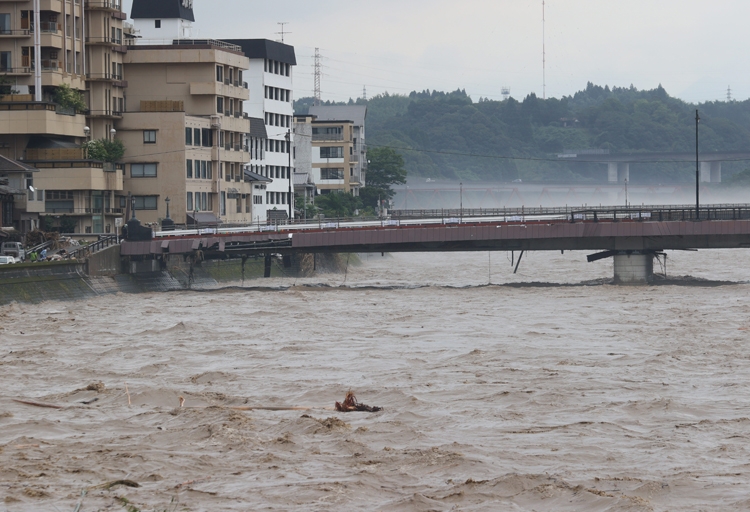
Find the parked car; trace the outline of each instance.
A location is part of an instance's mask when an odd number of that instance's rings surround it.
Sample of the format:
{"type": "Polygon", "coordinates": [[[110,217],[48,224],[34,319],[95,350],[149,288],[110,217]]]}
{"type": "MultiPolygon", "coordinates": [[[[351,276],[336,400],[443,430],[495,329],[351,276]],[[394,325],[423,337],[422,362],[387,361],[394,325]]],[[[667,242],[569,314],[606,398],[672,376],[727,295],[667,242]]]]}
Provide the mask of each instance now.
{"type": "Polygon", "coordinates": [[[19,242],[3,242],[0,252],[0,255],[5,256],[12,256],[17,262],[21,262],[25,260],[26,254],[22,244],[19,242]]]}
{"type": "Polygon", "coordinates": [[[15,257],[11,256],[0,256],[0,265],[8,264],[12,264],[16,263],[15,257]]]}

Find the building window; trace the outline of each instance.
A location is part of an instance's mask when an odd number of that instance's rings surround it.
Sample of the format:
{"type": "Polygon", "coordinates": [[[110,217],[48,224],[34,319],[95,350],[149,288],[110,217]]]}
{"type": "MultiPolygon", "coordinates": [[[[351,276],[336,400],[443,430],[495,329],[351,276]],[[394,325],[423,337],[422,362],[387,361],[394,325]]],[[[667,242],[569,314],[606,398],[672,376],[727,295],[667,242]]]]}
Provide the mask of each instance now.
{"type": "Polygon", "coordinates": [[[154,130],[144,130],[143,133],[143,142],[146,144],[155,144],[156,142],[156,131],[154,130]]]}
{"type": "Polygon", "coordinates": [[[186,210],[189,211],[193,211],[193,193],[191,192],[187,192],[186,210]]]}
{"type": "Polygon", "coordinates": [[[207,162],[205,161],[201,161],[201,179],[207,179],[207,162]]]}
{"type": "Polygon", "coordinates": [[[211,129],[207,128],[203,128],[202,130],[201,128],[202,134],[202,146],[205,147],[212,147],[213,143],[212,142],[212,133],[211,129]]]}
{"type": "Polygon", "coordinates": [[[137,210],[157,210],[157,196],[133,196],[134,202],[134,208],[137,210]]]}
{"type": "Polygon", "coordinates": [[[192,140],[193,132],[192,128],[186,128],[185,131],[185,144],[188,145],[192,145],[192,140]]]}
{"type": "Polygon", "coordinates": [[[253,198],[253,204],[262,204],[263,195],[254,195],[253,198]]]}
{"type": "Polygon", "coordinates": [[[197,146],[201,146],[201,129],[199,128],[194,128],[193,131],[193,145],[197,146]]]}
{"type": "Polygon", "coordinates": [[[191,159],[187,159],[186,162],[186,174],[187,178],[192,178],[193,174],[193,162],[191,159]]]}
{"type": "Polygon", "coordinates": [[[224,112],[224,98],[222,97],[217,97],[217,111],[219,114],[223,114],[224,112]]]}
{"type": "Polygon", "coordinates": [[[161,20],[155,20],[155,28],[161,28],[161,20]]]}
{"type": "Polygon", "coordinates": [[[224,72],[223,66],[219,65],[217,65],[216,70],[216,78],[217,82],[223,82],[223,70],[224,72]]]}
{"type": "Polygon", "coordinates": [[[340,180],[344,179],[344,170],[341,168],[321,168],[321,180],[340,180]]]}
{"type": "Polygon", "coordinates": [[[207,179],[211,180],[212,178],[212,164],[211,160],[206,162],[207,166],[207,179]]]}
{"type": "Polygon", "coordinates": [[[131,178],[156,177],[157,175],[157,163],[146,163],[144,164],[131,164],[131,178]]]}
{"type": "Polygon", "coordinates": [[[343,147],[320,147],[320,158],[343,158],[343,147]]]}

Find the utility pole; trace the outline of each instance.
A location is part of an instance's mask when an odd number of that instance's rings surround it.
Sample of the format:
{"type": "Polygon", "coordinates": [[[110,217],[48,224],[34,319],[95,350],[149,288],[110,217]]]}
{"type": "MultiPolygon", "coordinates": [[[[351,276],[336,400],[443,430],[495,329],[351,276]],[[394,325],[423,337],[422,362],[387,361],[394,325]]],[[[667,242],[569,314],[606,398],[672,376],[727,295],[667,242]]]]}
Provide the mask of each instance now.
{"type": "Polygon", "coordinates": [[[320,53],[319,48],[315,48],[314,65],[314,105],[319,106],[321,102],[321,88],[320,84],[321,78],[321,65],[320,61],[321,57],[320,53]]]}
{"type": "Polygon", "coordinates": [[[699,121],[700,120],[698,111],[696,108],[696,117],[695,115],[696,129],[695,133],[696,141],[695,145],[696,153],[696,220],[700,220],[699,205],[699,186],[700,182],[699,161],[699,145],[698,147],[699,139],[699,133],[698,129],[699,121]]]}
{"type": "Polygon", "coordinates": [[[545,1],[543,0],[542,4],[543,10],[543,99],[546,99],[546,49],[545,26],[545,1]]]}
{"type": "Polygon", "coordinates": [[[462,222],[463,212],[463,193],[462,182],[460,182],[460,218],[462,222]]]}
{"type": "Polygon", "coordinates": [[[288,167],[287,171],[289,183],[288,191],[289,211],[289,221],[291,224],[293,217],[293,205],[294,201],[292,189],[292,183],[291,148],[291,129],[289,129],[285,135],[288,157],[288,167]]]}

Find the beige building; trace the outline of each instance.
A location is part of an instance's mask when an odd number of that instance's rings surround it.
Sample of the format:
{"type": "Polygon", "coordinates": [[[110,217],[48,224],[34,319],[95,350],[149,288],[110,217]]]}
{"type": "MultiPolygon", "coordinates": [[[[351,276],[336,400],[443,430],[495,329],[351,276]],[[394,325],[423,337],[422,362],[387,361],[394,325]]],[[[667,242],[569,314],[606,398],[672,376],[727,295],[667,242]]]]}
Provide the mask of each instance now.
{"type": "Polygon", "coordinates": [[[114,232],[115,220],[123,215],[115,206],[115,194],[122,189],[122,175],[114,165],[90,161],[81,146],[88,139],[112,138],[112,125],[124,108],[122,57],[127,50],[122,44],[122,27],[125,16],[116,0],[2,0],[0,4],[0,76],[4,93],[0,99],[0,154],[13,159],[22,159],[40,170],[29,184],[36,192],[34,209],[43,212],[54,225],[67,225],[77,232],[114,232]],[[83,94],[88,108],[80,110],[59,104],[58,89],[63,84],[83,94]]]}
{"type": "Polygon", "coordinates": [[[143,44],[130,47],[124,59],[129,81],[127,113],[116,124],[117,135],[125,144],[125,190],[134,197],[138,218],[143,222],[160,222],[166,215],[166,197],[170,198],[170,215],[176,224],[192,225],[196,216],[200,224],[232,223],[249,223],[253,221],[253,185],[250,177],[245,175],[244,168],[251,160],[246,138],[250,130],[250,121],[243,111],[243,103],[249,96],[247,85],[243,81],[243,71],[249,67],[249,61],[238,46],[215,40],[179,40],[176,44],[156,45],[143,44]]]}
{"type": "Polygon", "coordinates": [[[359,181],[359,177],[355,172],[358,159],[354,152],[354,142],[353,138],[354,126],[353,121],[326,121],[312,120],[312,156],[311,161],[312,177],[319,194],[326,194],[334,191],[350,193],[355,196],[359,196],[359,189],[362,185],[359,181]]]}

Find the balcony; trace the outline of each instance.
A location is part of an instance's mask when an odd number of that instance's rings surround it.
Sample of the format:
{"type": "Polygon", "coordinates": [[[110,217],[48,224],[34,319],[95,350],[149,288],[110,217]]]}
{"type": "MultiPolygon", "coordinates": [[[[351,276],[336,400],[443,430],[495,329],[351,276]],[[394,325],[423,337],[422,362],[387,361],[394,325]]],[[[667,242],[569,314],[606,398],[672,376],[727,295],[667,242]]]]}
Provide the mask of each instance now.
{"type": "Polygon", "coordinates": [[[100,81],[113,82],[122,80],[122,75],[107,73],[88,73],[85,78],[90,81],[100,81]]]}
{"type": "Polygon", "coordinates": [[[217,82],[190,82],[190,95],[210,95],[221,96],[244,100],[249,100],[249,91],[244,88],[235,87],[231,85],[216,81],[217,82]]]}
{"type": "Polygon", "coordinates": [[[58,111],[58,106],[52,103],[34,102],[14,102],[0,102],[0,134],[6,135],[11,134],[43,134],[76,137],[83,137],[85,122],[85,116],[71,112],[58,111]]]}
{"type": "Polygon", "coordinates": [[[123,117],[123,112],[116,110],[90,110],[86,112],[87,117],[98,118],[102,118],[117,119],[123,117]]]}
{"type": "Polygon", "coordinates": [[[107,172],[104,163],[84,160],[66,160],[61,161],[28,161],[41,172],[34,177],[35,186],[43,190],[95,190],[99,191],[123,189],[123,174],[119,172],[107,172]]]}
{"type": "Polygon", "coordinates": [[[32,33],[29,29],[19,29],[15,30],[7,29],[0,29],[0,39],[25,38],[31,37],[32,33]]]}
{"type": "Polygon", "coordinates": [[[343,133],[335,134],[315,134],[315,132],[312,136],[312,141],[343,141],[344,139],[343,133]]]}
{"type": "Polygon", "coordinates": [[[28,67],[15,68],[7,67],[2,67],[0,70],[0,75],[9,76],[29,76],[33,74],[32,68],[28,67]]]}
{"type": "Polygon", "coordinates": [[[118,0],[86,0],[85,3],[85,8],[91,10],[117,11],[121,11],[122,3],[118,0]]]}
{"type": "Polygon", "coordinates": [[[86,43],[92,45],[122,46],[122,38],[115,38],[108,36],[101,36],[97,37],[86,37],[86,43]]]}
{"type": "Polygon", "coordinates": [[[43,213],[49,214],[79,215],[83,216],[92,215],[112,215],[119,216],[124,214],[124,209],[120,208],[73,208],[75,207],[66,208],[46,207],[43,213]]]}

